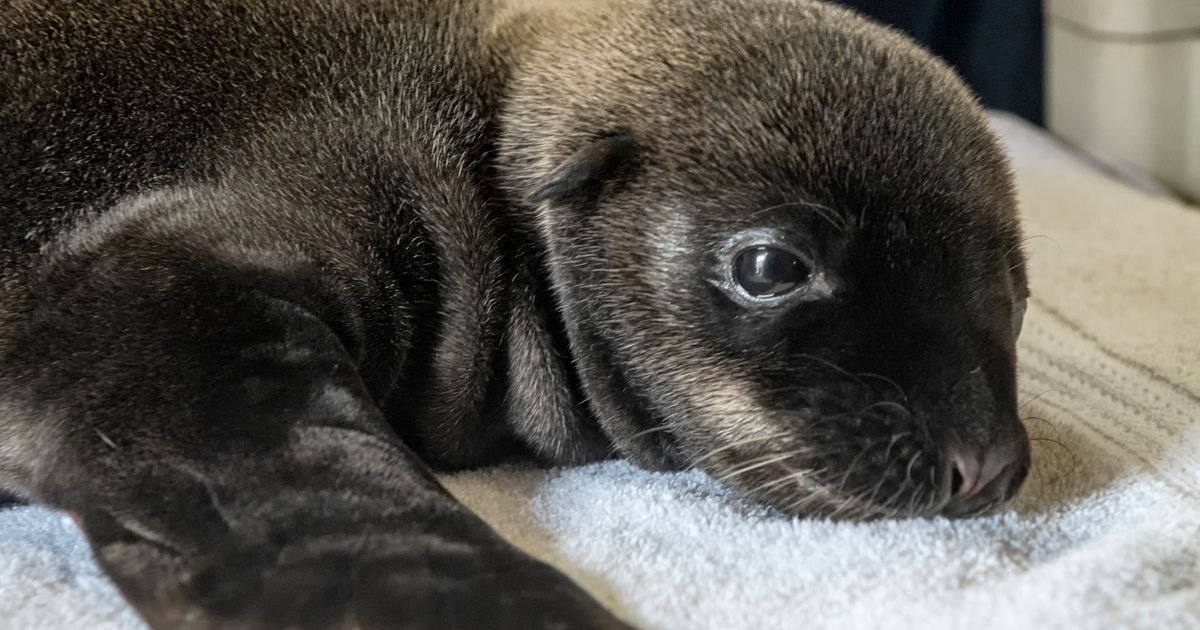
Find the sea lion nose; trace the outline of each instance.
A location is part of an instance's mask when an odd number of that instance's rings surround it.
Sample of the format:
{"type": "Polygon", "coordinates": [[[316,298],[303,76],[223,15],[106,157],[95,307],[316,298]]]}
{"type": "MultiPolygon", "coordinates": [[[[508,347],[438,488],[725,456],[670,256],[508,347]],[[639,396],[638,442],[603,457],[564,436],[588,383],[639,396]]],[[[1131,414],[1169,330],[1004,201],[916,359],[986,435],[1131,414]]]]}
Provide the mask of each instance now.
{"type": "Polygon", "coordinates": [[[963,447],[953,446],[947,449],[947,463],[951,469],[948,481],[949,499],[942,511],[943,515],[953,518],[968,516],[985,510],[1011,497],[1019,486],[1029,465],[1028,451],[1022,440],[1011,440],[976,452],[963,447]]]}

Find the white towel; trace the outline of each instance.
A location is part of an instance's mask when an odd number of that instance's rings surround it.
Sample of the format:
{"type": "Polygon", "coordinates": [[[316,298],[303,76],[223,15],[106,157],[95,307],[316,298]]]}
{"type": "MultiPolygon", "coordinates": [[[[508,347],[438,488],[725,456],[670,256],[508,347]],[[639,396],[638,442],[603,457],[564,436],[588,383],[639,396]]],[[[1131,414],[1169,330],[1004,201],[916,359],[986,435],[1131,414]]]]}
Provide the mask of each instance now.
{"type": "MultiPolygon", "coordinates": [[[[647,473],[620,462],[549,471],[505,469],[444,476],[446,486],[512,542],[563,570],[627,620],[644,628],[954,628],[1200,628],[1200,212],[1165,197],[1151,196],[1113,180],[1031,127],[1002,114],[993,119],[1013,157],[1027,230],[1034,293],[1021,343],[1022,411],[1034,440],[1035,467],[1020,499],[1008,513],[971,521],[917,520],[853,524],[787,518],[742,502],[699,473],[647,473]]],[[[137,628],[137,624],[100,579],[71,523],[45,510],[23,508],[0,513],[0,627],[137,628]]]]}

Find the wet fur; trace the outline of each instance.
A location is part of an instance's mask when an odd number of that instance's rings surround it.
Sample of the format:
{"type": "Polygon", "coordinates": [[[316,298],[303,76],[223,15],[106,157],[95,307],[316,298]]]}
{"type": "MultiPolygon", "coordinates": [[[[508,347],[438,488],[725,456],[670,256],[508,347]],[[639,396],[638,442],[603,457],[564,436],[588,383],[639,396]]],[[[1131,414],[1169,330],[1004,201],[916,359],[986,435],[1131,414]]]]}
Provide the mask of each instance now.
{"type": "Polygon", "coordinates": [[[568,465],[620,454],[652,468],[702,467],[749,495],[797,513],[869,516],[935,512],[937,479],[896,479],[892,449],[928,457],[920,471],[940,476],[943,433],[978,445],[1016,433],[1012,335],[1002,330],[1026,283],[1007,168],[973,100],[953,75],[898,35],[817,3],[677,1],[522,11],[482,0],[384,3],[334,0],[199,2],[17,0],[0,12],[0,439],[0,490],[76,513],[106,571],[154,627],[394,625],[614,627],[620,625],[564,577],[514,550],[440,489],[427,470],[478,466],[518,455],[568,465]],[[741,312],[713,294],[706,277],[723,233],[770,215],[812,235],[848,297],[800,318],[741,312]],[[868,452],[879,438],[892,441],[884,457],[868,452]]]}

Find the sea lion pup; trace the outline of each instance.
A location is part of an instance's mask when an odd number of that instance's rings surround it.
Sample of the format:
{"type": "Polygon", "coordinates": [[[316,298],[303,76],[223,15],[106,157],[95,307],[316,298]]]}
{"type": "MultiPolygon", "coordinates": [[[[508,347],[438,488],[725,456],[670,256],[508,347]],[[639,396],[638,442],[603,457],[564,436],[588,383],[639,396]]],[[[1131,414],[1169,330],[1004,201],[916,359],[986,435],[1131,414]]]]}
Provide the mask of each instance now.
{"type": "Polygon", "coordinates": [[[650,468],[700,467],[745,494],[795,514],[854,517],[979,514],[1010,498],[1029,466],[1027,442],[1016,414],[1015,341],[1027,290],[1007,166],[974,100],[949,71],[902,37],[823,3],[734,0],[632,1],[582,10],[520,10],[481,0],[226,0],[23,0],[0,11],[0,487],[73,513],[120,590],[154,627],[615,627],[621,624],[567,579],[509,546],[441,489],[426,467],[461,469],[524,453],[551,464],[585,463],[617,453],[650,468]]]}

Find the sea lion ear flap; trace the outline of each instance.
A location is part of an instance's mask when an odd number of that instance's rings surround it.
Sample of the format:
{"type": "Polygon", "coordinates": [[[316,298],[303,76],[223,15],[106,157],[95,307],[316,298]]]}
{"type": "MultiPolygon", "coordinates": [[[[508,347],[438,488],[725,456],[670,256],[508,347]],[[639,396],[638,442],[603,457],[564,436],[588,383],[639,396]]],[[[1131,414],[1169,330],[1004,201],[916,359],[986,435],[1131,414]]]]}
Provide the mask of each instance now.
{"type": "Polygon", "coordinates": [[[637,144],[629,133],[618,133],[595,140],[571,156],[538,183],[534,190],[527,198],[527,202],[534,206],[545,202],[562,203],[569,201],[594,201],[608,184],[613,184],[629,176],[636,161],[637,144]]]}

